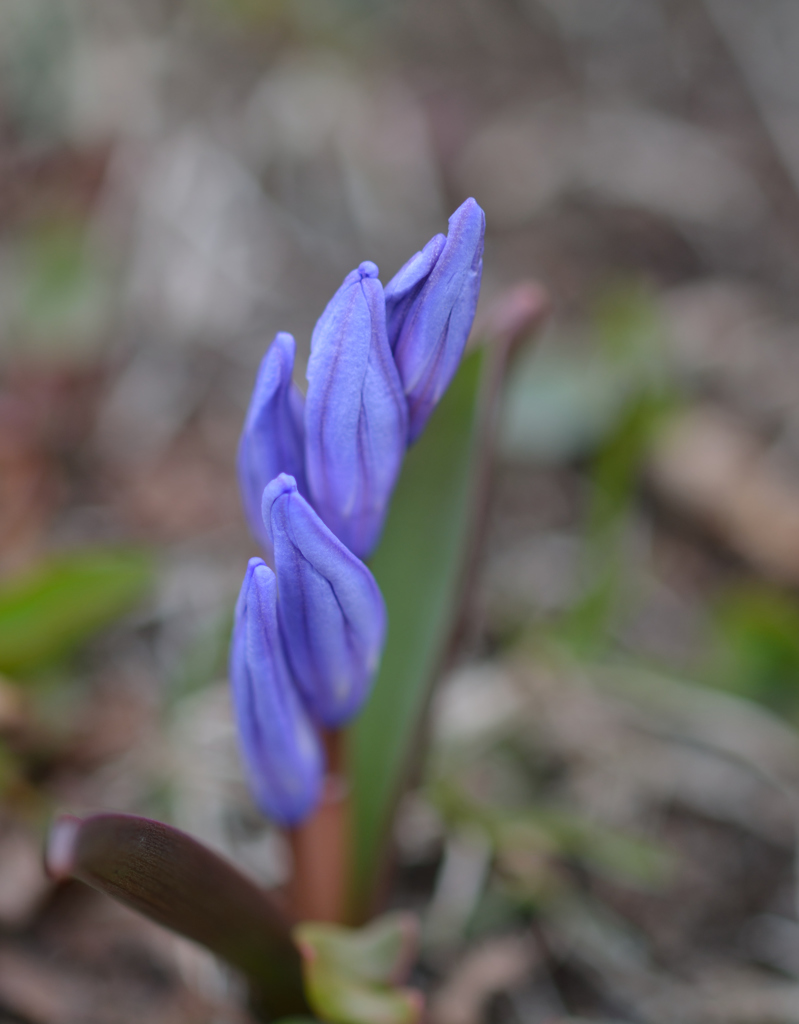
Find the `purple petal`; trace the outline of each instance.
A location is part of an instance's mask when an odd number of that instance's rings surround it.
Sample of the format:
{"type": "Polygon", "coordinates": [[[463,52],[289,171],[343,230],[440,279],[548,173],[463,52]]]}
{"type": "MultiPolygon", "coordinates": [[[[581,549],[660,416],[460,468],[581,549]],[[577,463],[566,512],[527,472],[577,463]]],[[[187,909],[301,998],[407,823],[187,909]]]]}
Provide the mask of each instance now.
{"type": "Polygon", "coordinates": [[[260,558],[252,558],[249,563],[237,603],[230,659],[230,671],[234,709],[241,751],[251,789],[258,806],[279,824],[289,827],[298,824],[316,807],[320,794],[324,767],[320,740],[291,681],[285,660],[278,626],[276,604],[277,589],[275,575],[260,558]]]}
{"type": "Polygon", "coordinates": [[[294,678],[313,714],[326,726],[334,729],[346,723],[360,710],[368,695],[381,656],[386,630],[386,613],[382,595],[370,570],[325,525],[298,491],[294,480],[284,475],[273,481],[264,492],[263,513],[272,533],[279,591],[278,614],[286,655],[294,678]]]}
{"type": "Polygon", "coordinates": [[[301,492],[307,493],[304,469],[303,397],[292,381],[295,352],[295,343],[292,335],[282,332],[277,334],[262,360],[240,440],[238,452],[238,475],[245,514],[251,531],[265,551],[269,551],[261,514],[261,503],[264,487],[281,472],[290,473],[297,481],[301,492]]]}
{"type": "Polygon", "coordinates": [[[485,224],[484,213],[474,199],[469,199],[450,217],[448,237],[442,246],[442,236],[436,236],[400,270],[386,287],[385,294],[389,338],[408,402],[410,443],[418,438],[434,408],[449,385],[459,365],[474,318],[480,287],[485,224]]]}
{"type": "Polygon", "coordinates": [[[387,329],[391,350],[395,352],[403,324],[440,257],[447,240],[445,234],[436,235],[400,269],[385,289],[387,329]]]}
{"type": "Polygon", "coordinates": [[[386,334],[385,303],[376,265],[366,262],[349,274],[319,320],[314,331],[307,375],[309,385],[306,406],[306,464],[310,496],[315,508],[328,527],[360,558],[368,557],[379,539],[389,502],[404,457],[407,435],[407,405],[386,334]]]}

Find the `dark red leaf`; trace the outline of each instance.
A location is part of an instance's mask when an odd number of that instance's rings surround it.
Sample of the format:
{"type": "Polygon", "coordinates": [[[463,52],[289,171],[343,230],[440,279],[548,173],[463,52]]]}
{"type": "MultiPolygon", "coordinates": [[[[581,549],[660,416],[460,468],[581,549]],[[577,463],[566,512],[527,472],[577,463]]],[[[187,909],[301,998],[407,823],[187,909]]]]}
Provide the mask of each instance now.
{"type": "Polygon", "coordinates": [[[308,1011],[302,985],[300,957],[290,937],[291,922],[270,896],[223,859],[186,834],[157,821],[121,814],[101,814],[83,820],[69,815],[58,818],[51,833],[46,857],[48,870],[54,878],[76,878],[134,908],[155,921],[203,945],[244,973],[251,983],[255,1003],[271,1017],[308,1011]]]}

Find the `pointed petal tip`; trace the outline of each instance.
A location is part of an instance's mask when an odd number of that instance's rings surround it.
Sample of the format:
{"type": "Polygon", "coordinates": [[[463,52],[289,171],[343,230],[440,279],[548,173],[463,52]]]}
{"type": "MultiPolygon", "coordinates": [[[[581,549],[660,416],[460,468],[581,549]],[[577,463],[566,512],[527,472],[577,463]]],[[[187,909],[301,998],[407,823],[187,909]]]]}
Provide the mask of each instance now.
{"type": "Polygon", "coordinates": [[[470,217],[478,217],[485,221],[485,214],[482,208],[479,204],[473,197],[468,197],[453,213],[449,219],[450,224],[455,218],[470,217]]]}
{"type": "Polygon", "coordinates": [[[278,332],[264,353],[257,372],[255,385],[244,428],[252,425],[262,415],[265,404],[270,401],[278,390],[290,382],[292,376],[296,347],[294,336],[287,332],[278,332]]]}
{"type": "Polygon", "coordinates": [[[454,240],[461,233],[466,232],[468,237],[473,240],[482,253],[482,245],[486,222],[485,213],[478,203],[473,198],[469,198],[456,209],[448,220],[449,236],[454,240]],[[476,232],[476,236],[472,236],[472,232],[476,232]]]}

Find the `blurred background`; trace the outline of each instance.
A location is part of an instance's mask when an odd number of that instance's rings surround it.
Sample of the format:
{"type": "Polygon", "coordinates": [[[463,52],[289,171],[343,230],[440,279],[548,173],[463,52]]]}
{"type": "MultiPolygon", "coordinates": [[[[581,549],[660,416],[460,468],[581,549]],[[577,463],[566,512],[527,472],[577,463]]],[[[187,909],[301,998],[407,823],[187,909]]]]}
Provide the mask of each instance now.
{"type": "Polygon", "coordinates": [[[799,5],[788,0],[209,0],[0,0],[0,1021],[33,1024],[246,1022],[238,987],[206,955],[78,885],[50,886],[39,867],[41,836],[54,807],[151,813],[193,832],[270,885],[286,878],[287,851],[251,808],[239,774],[226,697],[225,662],[232,602],[252,548],[239,507],[234,468],[236,442],[259,359],[277,329],[295,333],[302,371],[313,324],[346,272],[373,258],[385,282],[471,194],[487,211],[483,310],[503,288],[532,276],[548,287],[555,311],[543,336],[520,355],[505,394],[487,540],[458,661],[439,691],[426,776],[401,810],[396,904],[424,912],[425,951],[416,981],[431,992],[430,1024],[541,1024],[576,1020],[652,1024],[799,1022],[797,827],[799,753],[799,5]]]}

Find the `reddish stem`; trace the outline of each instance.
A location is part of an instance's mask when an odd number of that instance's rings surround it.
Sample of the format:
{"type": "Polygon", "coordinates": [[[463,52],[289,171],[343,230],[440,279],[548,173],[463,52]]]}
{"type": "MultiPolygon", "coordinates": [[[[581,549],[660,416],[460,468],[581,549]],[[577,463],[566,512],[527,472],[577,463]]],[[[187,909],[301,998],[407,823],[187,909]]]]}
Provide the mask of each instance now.
{"type": "Polygon", "coordinates": [[[324,737],[328,761],[328,771],[324,781],[322,798],[316,811],[307,821],[289,833],[294,865],[293,875],[288,894],[292,912],[299,921],[310,920],[342,923],[345,919],[346,888],[349,868],[350,801],[348,779],[345,771],[343,733],[337,730],[326,733],[324,737]]]}

